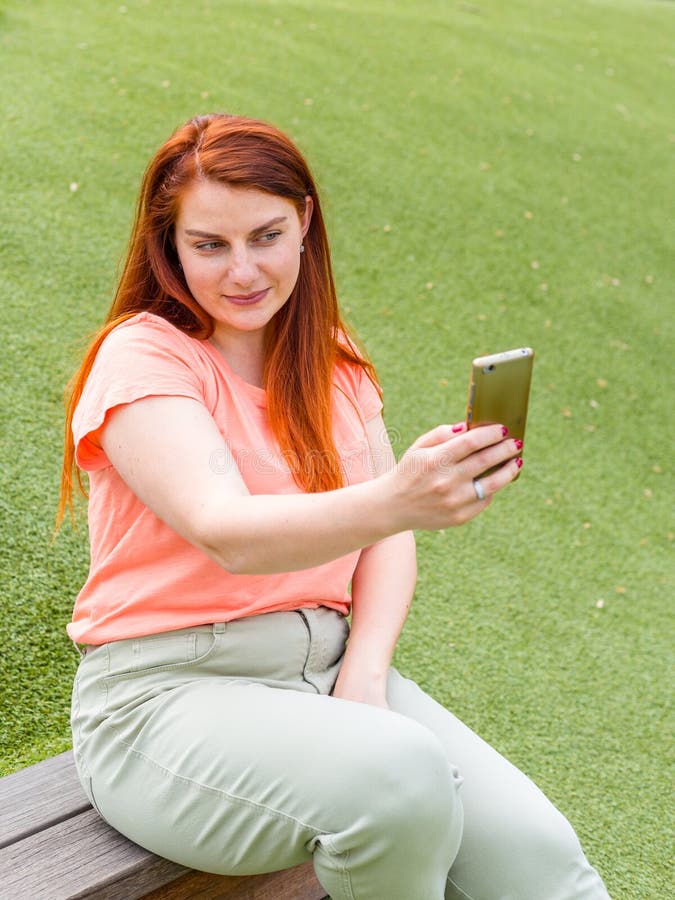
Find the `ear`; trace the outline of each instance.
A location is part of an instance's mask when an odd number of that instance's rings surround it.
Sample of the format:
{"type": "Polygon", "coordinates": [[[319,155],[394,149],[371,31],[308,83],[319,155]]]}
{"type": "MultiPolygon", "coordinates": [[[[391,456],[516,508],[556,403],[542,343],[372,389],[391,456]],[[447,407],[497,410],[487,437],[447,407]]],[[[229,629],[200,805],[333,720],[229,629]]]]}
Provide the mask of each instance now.
{"type": "Polygon", "coordinates": [[[305,195],[305,207],[300,219],[302,237],[304,238],[308,231],[313,211],[313,201],[311,195],[305,195]]]}

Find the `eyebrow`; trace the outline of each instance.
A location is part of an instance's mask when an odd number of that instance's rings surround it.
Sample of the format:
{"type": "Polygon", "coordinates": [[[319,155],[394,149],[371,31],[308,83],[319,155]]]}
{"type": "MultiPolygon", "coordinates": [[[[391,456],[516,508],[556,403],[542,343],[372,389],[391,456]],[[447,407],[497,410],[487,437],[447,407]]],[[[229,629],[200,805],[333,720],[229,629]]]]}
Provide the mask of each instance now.
{"type": "MultiPolygon", "coordinates": [[[[250,233],[253,234],[257,234],[270,228],[287,220],[287,216],[280,216],[274,218],[263,224],[253,229],[250,233]]],[[[185,229],[185,235],[203,238],[220,238],[221,236],[214,233],[193,229],[185,229]]]]}

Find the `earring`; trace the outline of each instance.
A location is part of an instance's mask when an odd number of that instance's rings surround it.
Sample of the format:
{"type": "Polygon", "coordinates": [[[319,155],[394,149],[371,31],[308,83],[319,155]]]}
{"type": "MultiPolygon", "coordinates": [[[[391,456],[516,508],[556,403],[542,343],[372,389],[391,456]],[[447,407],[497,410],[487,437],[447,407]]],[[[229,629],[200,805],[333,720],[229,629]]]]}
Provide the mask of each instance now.
{"type": "Polygon", "coordinates": [[[304,247],[304,243],[301,243],[300,246],[299,251],[301,254],[304,253],[305,248],[304,247]]]}

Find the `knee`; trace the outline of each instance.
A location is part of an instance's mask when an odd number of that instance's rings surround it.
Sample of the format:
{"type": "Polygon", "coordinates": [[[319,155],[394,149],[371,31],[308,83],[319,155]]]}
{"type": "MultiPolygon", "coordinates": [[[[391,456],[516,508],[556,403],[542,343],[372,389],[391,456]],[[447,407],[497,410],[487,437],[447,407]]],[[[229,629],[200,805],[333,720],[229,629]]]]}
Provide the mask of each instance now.
{"type": "MultiPolygon", "coordinates": [[[[345,801],[348,805],[342,824],[336,830],[316,836],[309,849],[315,851],[315,865],[326,887],[343,883],[346,871],[352,889],[348,896],[403,898],[410,900],[443,896],[448,872],[458,852],[462,834],[463,814],[458,795],[459,778],[448,762],[442,746],[435,735],[417,723],[393,712],[385,715],[377,714],[377,727],[370,728],[360,747],[350,747],[344,762],[343,783],[351,777],[352,787],[345,801]]],[[[335,889],[335,895],[347,896],[335,889]]]]}
{"type": "Polygon", "coordinates": [[[400,841],[419,843],[446,843],[457,852],[461,835],[463,814],[459,794],[460,778],[455,768],[451,766],[440,742],[432,732],[415,722],[393,713],[398,719],[402,719],[395,731],[369,753],[366,773],[372,805],[377,811],[377,825],[400,841]]]}

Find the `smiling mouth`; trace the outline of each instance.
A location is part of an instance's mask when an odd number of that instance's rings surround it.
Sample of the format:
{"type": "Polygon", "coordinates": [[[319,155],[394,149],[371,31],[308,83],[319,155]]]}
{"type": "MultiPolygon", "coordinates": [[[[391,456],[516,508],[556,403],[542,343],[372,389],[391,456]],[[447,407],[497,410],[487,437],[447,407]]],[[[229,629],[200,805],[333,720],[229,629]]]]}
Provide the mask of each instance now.
{"type": "Polygon", "coordinates": [[[269,291],[270,288],[244,295],[225,295],[225,297],[229,302],[239,306],[247,306],[254,305],[262,300],[266,296],[269,291]]]}

